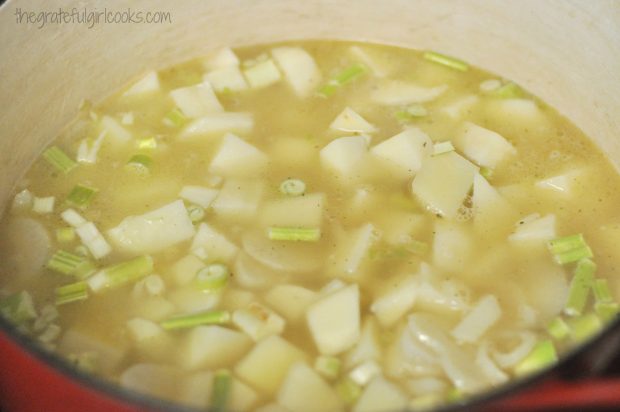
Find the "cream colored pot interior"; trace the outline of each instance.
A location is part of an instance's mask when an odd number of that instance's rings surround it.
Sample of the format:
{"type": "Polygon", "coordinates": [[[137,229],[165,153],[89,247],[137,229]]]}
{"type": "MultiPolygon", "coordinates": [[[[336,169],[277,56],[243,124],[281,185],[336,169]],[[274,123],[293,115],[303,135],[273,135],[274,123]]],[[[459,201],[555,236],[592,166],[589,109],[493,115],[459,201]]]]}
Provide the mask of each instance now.
{"type": "Polygon", "coordinates": [[[465,59],[473,64],[515,80],[557,108],[591,136],[616,164],[620,165],[620,4],[617,0],[584,1],[580,0],[360,0],[338,1],[322,0],[302,1],[280,0],[189,0],[174,2],[163,0],[110,1],[104,4],[111,11],[169,11],[173,23],[95,24],[93,28],[77,23],[37,25],[18,21],[20,12],[71,11],[103,11],[104,3],[92,0],[9,0],[0,10],[0,168],[0,205],[4,203],[16,180],[40,151],[75,114],[81,99],[98,101],[142,71],[153,67],[160,68],[204,53],[219,46],[269,42],[288,39],[323,38],[365,40],[440,51],[465,59]]]}

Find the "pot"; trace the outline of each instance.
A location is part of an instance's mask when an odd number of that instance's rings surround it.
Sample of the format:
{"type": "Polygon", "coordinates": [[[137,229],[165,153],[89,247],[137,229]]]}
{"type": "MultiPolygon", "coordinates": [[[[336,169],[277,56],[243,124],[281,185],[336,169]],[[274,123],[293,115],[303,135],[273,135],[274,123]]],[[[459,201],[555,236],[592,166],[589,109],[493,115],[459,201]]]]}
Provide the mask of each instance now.
{"type": "MultiPolygon", "coordinates": [[[[82,99],[96,102],[149,68],[162,68],[205,53],[217,47],[311,38],[360,40],[441,51],[516,81],[558,110],[590,136],[618,168],[620,164],[620,81],[620,7],[615,0],[582,1],[524,0],[517,2],[493,0],[374,0],[339,1],[319,0],[300,2],[285,0],[187,0],[175,3],[162,0],[142,0],[105,2],[74,0],[10,0],[0,8],[0,70],[2,81],[0,88],[0,207],[6,206],[12,187],[43,149],[75,115],[82,99]],[[162,12],[159,23],[137,22],[149,12],[162,12]],[[66,12],[59,24],[53,15],[41,12],[66,12]],[[131,17],[134,23],[122,22],[131,17]]],[[[43,352],[0,319],[0,405],[3,411],[109,411],[186,410],[177,406],[126,391],[98,379],[69,369],[55,357],[43,352]]],[[[615,381],[566,383],[566,378],[591,376],[601,370],[620,349],[620,322],[616,322],[595,340],[567,355],[555,368],[457,406],[466,409],[532,410],[535,406],[566,406],[571,401],[586,401],[573,406],[620,405],[620,384],[615,381]],[[598,392],[591,396],[576,398],[591,389],[598,392]]]]}

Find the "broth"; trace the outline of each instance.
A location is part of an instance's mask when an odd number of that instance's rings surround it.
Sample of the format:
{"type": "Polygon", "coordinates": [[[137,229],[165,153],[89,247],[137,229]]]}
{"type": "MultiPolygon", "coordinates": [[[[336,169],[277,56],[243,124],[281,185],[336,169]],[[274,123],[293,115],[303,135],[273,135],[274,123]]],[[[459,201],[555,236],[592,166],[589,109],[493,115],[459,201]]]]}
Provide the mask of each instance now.
{"type": "Polygon", "coordinates": [[[43,345],[79,367],[131,389],[194,406],[256,412],[336,410],[381,411],[431,407],[461,400],[553,364],[562,353],[593,336],[616,314],[619,288],[614,247],[620,235],[615,206],[620,203],[620,180],[608,161],[578,129],[548,106],[513,83],[440,54],[362,43],[310,41],[226,50],[161,71],[149,73],[97,106],[84,105],[77,120],[37,160],[17,187],[13,205],[3,221],[0,311],[43,345]]]}

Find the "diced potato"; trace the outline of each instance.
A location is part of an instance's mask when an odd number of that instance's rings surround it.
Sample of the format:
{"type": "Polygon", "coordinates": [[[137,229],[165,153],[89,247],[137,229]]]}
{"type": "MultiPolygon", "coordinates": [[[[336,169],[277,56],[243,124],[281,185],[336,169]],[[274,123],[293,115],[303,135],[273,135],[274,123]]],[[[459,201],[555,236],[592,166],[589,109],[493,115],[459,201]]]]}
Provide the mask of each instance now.
{"type": "Polygon", "coordinates": [[[389,63],[391,62],[386,59],[381,59],[377,56],[373,55],[372,51],[358,46],[353,46],[349,48],[349,50],[351,55],[353,56],[370,69],[374,75],[381,78],[385,77],[390,74],[393,68],[389,63]]]}
{"type": "Polygon", "coordinates": [[[201,258],[211,261],[222,262],[232,262],[238,251],[238,247],[223,235],[211,227],[206,223],[202,222],[200,225],[191,245],[192,252],[196,253],[205,254],[201,258]]]}
{"type": "Polygon", "coordinates": [[[254,218],[258,210],[258,206],[262,199],[264,191],[264,183],[257,180],[247,179],[235,179],[227,179],[220,190],[218,195],[211,205],[212,210],[219,217],[236,222],[243,221],[247,221],[254,218]]]}
{"type": "Polygon", "coordinates": [[[119,382],[122,387],[131,390],[160,398],[174,399],[183,383],[183,376],[182,371],[177,368],[172,366],[147,363],[139,363],[130,367],[120,375],[119,382]]]}
{"type": "Polygon", "coordinates": [[[137,316],[156,322],[171,316],[177,310],[174,304],[160,296],[148,296],[134,301],[132,307],[133,313],[137,316]]]}
{"type": "Polygon", "coordinates": [[[346,107],[333,121],[330,125],[330,129],[347,132],[370,133],[375,132],[376,128],[355,111],[349,107],[346,107]]]}
{"type": "Polygon", "coordinates": [[[324,147],[320,152],[320,157],[322,165],[328,169],[335,172],[340,175],[347,177],[353,177],[362,173],[366,164],[365,160],[367,155],[367,148],[368,142],[366,138],[362,136],[351,136],[347,137],[342,137],[334,140],[324,147]]]}
{"type": "Polygon", "coordinates": [[[314,412],[319,411],[330,412],[335,412],[340,411],[343,405],[341,400],[331,387],[311,368],[303,363],[297,363],[292,365],[278,393],[277,397],[278,403],[295,412],[314,412]]]}
{"type": "Polygon", "coordinates": [[[457,326],[450,333],[456,338],[459,343],[474,343],[478,341],[482,335],[500,319],[502,312],[497,299],[494,295],[485,295],[475,305],[461,320],[457,326]]]}
{"type": "Polygon", "coordinates": [[[307,310],[306,317],[310,331],[320,353],[326,355],[336,355],[351,348],[358,340],[360,335],[360,304],[359,289],[357,285],[351,285],[327,295],[311,305],[307,310]]]}
{"type": "Polygon", "coordinates": [[[324,193],[313,193],[302,196],[281,198],[272,200],[265,202],[261,208],[259,215],[260,225],[269,226],[296,227],[305,227],[310,228],[322,226],[323,214],[326,202],[326,197],[324,193]]]}
{"type": "Polygon", "coordinates": [[[187,377],[184,381],[179,390],[178,400],[189,406],[199,408],[205,409],[209,406],[211,399],[211,390],[213,382],[213,372],[209,371],[205,372],[198,372],[187,377]]]}
{"type": "Polygon", "coordinates": [[[175,283],[180,286],[186,285],[193,280],[197,272],[206,266],[204,262],[193,254],[190,254],[180,259],[171,266],[170,271],[170,275],[175,283]]]}
{"type": "Polygon", "coordinates": [[[338,249],[335,256],[335,266],[331,269],[338,273],[347,275],[350,278],[359,278],[362,274],[362,264],[367,257],[370,249],[377,237],[375,228],[372,224],[368,223],[358,228],[353,230],[346,234],[345,239],[338,245],[338,249]]]}
{"type": "Polygon", "coordinates": [[[502,136],[495,132],[477,125],[470,122],[466,122],[462,132],[454,141],[456,148],[463,152],[467,157],[479,165],[493,169],[495,168],[510,155],[516,154],[516,149],[502,136]]]}
{"type": "Polygon", "coordinates": [[[388,412],[404,410],[407,404],[407,397],[399,387],[382,377],[376,377],[366,388],[353,408],[353,412],[388,412]]]}
{"type": "Polygon", "coordinates": [[[11,217],[6,225],[3,225],[0,235],[0,258],[8,273],[10,272],[12,277],[23,279],[28,279],[41,274],[45,266],[52,254],[52,240],[45,226],[37,220],[31,218],[17,217],[11,217]]]}
{"type": "Polygon", "coordinates": [[[151,71],[146,73],[142,78],[138,80],[123,93],[123,96],[130,96],[143,95],[148,93],[155,92],[160,90],[160,85],[158,75],[156,71],[151,71]]]}
{"type": "Polygon", "coordinates": [[[407,212],[393,211],[389,215],[376,218],[376,229],[382,233],[382,239],[392,245],[402,245],[414,239],[418,239],[423,235],[428,223],[426,215],[407,212]]]}
{"type": "Polygon", "coordinates": [[[232,316],[232,321],[234,325],[251,337],[254,341],[258,341],[268,336],[281,334],[284,329],[286,323],[283,318],[273,311],[255,302],[245,308],[235,310],[232,316]]]}
{"type": "Polygon", "coordinates": [[[185,116],[192,118],[196,118],[223,111],[223,108],[216,96],[211,85],[207,81],[196,85],[175,89],[170,92],[170,96],[178,108],[182,111],[185,116]]]}
{"type": "Polygon", "coordinates": [[[543,217],[534,217],[531,219],[523,219],[516,224],[514,232],[507,238],[513,242],[519,242],[528,241],[541,242],[550,240],[556,237],[556,227],[555,229],[556,219],[554,214],[549,214],[543,217]]]}
{"type": "Polygon", "coordinates": [[[279,336],[275,335],[266,338],[256,344],[250,352],[242,359],[237,364],[234,370],[238,377],[251,385],[255,388],[267,395],[274,395],[285,378],[290,367],[295,363],[305,359],[305,353],[279,336]]]}
{"type": "Polygon", "coordinates": [[[100,337],[87,332],[71,328],[66,331],[60,339],[58,345],[58,352],[62,355],[67,356],[85,354],[94,354],[95,370],[103,375],[109,375],[118,370],[127,353],[128,348],[118,342],[110,342],[100,337]]]}
{"type": "Polygon", "coordinates": [[[147,319],[137,318],[131,318],[126,324],[130,336],[138,352],[152,359],[164,360],[168,357],[173,349],[174,340],[156,323],[147,319]]]}
{"type": "Polygon", "coordinates": [[[474,227],[477,233],[484,234],[485,238],[505,238],[509,233],[512,228],[512,223],[517,217],[515,208],[483,177],[478,173],[474,177],[472,202],[474,210],[474,227]]]}
{"type": "Polygon", "coordinates": [[[202,62],[204,67],[208,70],[212,70],[234,66],[239,66],[239,59],[231,48],[225,47],[226,48],[221,48],[211,52],[204,58],[202,62]]]}
{"type": "Polygon", "coordinates": [[[226,132],[243,134],[248,133],[253,129],[254,123],[252,114],[239,112],[224,112],[222,113],[216,113],[201,117],[189,122],[179,134],[179,138],[183,140],[192,140],[206,137],[210,138],[215,136],[217,137],[226,132]]]}
{"type": "Polygon", "coordinates": [[[132,134],[124,127],[114,118],[109,116],[103,116],[100,121],[102,130],[106,132],[106,137],[117,143],[126,143],[133,138],[132,134]]]}
{"type": "Polygon", "coordinates": [[[412,183],[412,192],[423,204],[432,211],[440,214],[447,218],[454,218],[470,190],[472,186],[474,177],[478,170],[476,166],[455,152],[449,152],[437,156],[429,157],[424,163],[412,183]]]}
{"type": "Polygon", "coordinates": [[[277,241],[270,240],[263,229],[258,231],[249,231],[243,234],[242,241],[243,248],[247,254],[264,265],[278,271],[297,273],[310,272],[319,269],[322,265],[325,259],[325,250],[319,242],[299,242],[277,241]]]}
{"type": "Polygon", "coordinates": [[[381,325],[387,328],[392,326],[404,316],[414,305],[416,298],[417,281],[413,275],[408,275],[395,279],[386,281],[385,289],[381,295],[373,301],[370,311],[376,315],[381,325]]]}
{"type": "Polygon", "coordinates": [[[271,85],[279,81],[281,78],[280,72],[271,58],[266,60],[258,63],[248,68],[244,69],[243,74],[244,72],[245,77],[251,88],[263,88],[271,85]]]}
{"type": "Polygon", "coordinates": [[[433,262],[438,267],[450,271],[458,271],[465,267],[466,263],[470,260],[474,244],[471,234],[463,225],[439,219],[435,223],[433,243],[433,262]]]}
{"type": "Polygon", "coordinates": [[[278,283],[286,277],[286,274],[276,271],[259,262],[244,252],[240,252],[236,257],[233,269],[234,276],[233,281],[238,285],[244,288],[251,289],[264,289],[270,287],[278,283]]]}
{"type": "Polygon", "coordinates": [[[224,296],[222,306],[222,308],[232,311],[237,309],[246,307],[253,302],[255,302],[257,299],[254,293],[246,290],[231,287],[227,287],[224,292],[224,296]]]}
{"type": "Polygon", "coordinates": [[[204,291],[198,289],[190,286],[191,287],[178,288],[168,293],[168,298],[177,308],[181,313],[189,313],[209,310],[214,308],[221,302],[221,293],[204,291]]]}
{"type": "Polygon", "coordinates": [[[208,170],[212,173],[224,176],[253,176],[262,171],[268,162],[267,156],[257,148],[232,133],[228,133],[224,137],[220,146],[213,158],[208,170]]]}
{"type": "Polygon", "coordinates": [[[585,173],[581,168],[576,170],[572,170],[562,174],[546,178],[539,181],[534,185],[537,187],[543,189],[549,190],[567,195],[571,192],[572,185],[585,173]]]}
{"type": "Polygon", "coordinates": [[[519,277],[519,284],[524,286],[522,288],[525,299],[536,311],[537,318],[540,326],[546,327],[550,321],[561,313],[565,306],[568,298],[569,282],[565,269],[551,261],[548,256],[543,255],[538,259],[534,259],[528,264],[521,267],[514,276],[519,277]],[[553,294],[548,292],[553,290],[553,294]]]}
{"type": "Polygon", "coordinates": [[[534,129],[539,128],[543,129],[548,127],[549,121],[535,102],[529,99],[521,98],[509,99],[492,99],[486,105],[485,113],[487,118],[497,125],[504,125],[510,127],[526,127],[534,129]]]}
{"type": "Polygon", "coordinates": [[[315,292],[300,286],[287,284],[279,284],[270,289],[265,296],[265,302],[285,317],[291,322],[296,322],[302,318],[307,308],[315,299],[317,295],[315,292]]]}
{"type": "Polygon", "coordinates": [[[205,74],[204,79],[211,84],[214,90],[219,93],[226,92],[236,92],[246,90],[248,87],[247,83],[240,70],[237,66],[230,66],[213,70],[205,74]]]}
{"type": "Polygon", "coordinates": [[[454,120],[460,119],[463,115],[466,112],[479,102],[479,97],[475,95],[467,95],[456,100],[442,107],[440,110],[454,120]]]}
{"type": "Polygon", "coordinates": [[[253,408],[259,402],[259,395],[255,390],[238,379],[233,378],[229,396],[229,400],[227,406],[230,411],[241,412],[245,412],[253,408]]]}
{"type": "Polygon", "coordinates": [[[419,171],[422,166],[423,161],[431,154],[433,145],[431,139],[424,132],[417,128],[408,128],[402,132],[376,145],[370,150],[371,154],[397,167],[408,176],[412,176],[419,171]]]}
{"type": "Polygon", "coordinates": [[[271,50],[271,55],[284,74],[286,79],[296,94],[300,97],[306,97],[315,90],[320,83],[322,78],[321,73],[317,65],[312,56],[303,49],[299,47],[278,47],[271,50]]]}
{"type": "Polygon", "coordinates": [[[382,356],[381,346],[379,340],[378,327],[375,319],[371,317],[366,319],[363,325],[360,338],[356,345],[346,354],[345,363],[348,370],[364,362],[372,360],[381,360],[382,356]]]}
{"type": "Polygon", "coordinates": [[[108,236],[118,249],[126,253],[137,254],[154,253],[191,238],[195,233],[194,227],[188,215],[182,200],[178,200],[142,215],[126,217],[119,225],[108,231],[108,236]]]}
{"type": "Polygon", "coordinates": [[[212,202],[216,197],[218,193],[218,190],[204,187],[200,186],[195,186],[187,185],[189,186],[184,186],[179,194],[179,197],[190,202],[205,208],[209,207],[212,202]]]}
{"type": "Polygon", "coordinates": [[[405,105],[413,103],[421,103],[431,101],[435,99],[444,93],[448,88],[447,84],[428,88],[411,83],[398,80],[386,80],[379,84],[378,88],[370,94],[372,101],[378,104],[394,106],[399,105],[405,105]]]}
{"type": "Polygon", "coordinates": [[[194,328],[186,335],[179,351],[178,352],[180,365],[185,369],[194,370],[205,368],[213,369],[221,367],[225,367],[237,361],[249,351],[252,345],[252,341],[243,333],[223,327],[214,325],[208,326],[199,326],[194,328]]]}

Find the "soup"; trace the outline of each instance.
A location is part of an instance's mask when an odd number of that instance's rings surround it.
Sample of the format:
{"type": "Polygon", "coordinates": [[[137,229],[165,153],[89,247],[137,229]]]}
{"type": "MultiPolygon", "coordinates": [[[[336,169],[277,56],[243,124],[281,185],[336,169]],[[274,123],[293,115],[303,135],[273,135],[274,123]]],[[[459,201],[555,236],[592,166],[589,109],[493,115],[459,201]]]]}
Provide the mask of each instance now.
{"type": "Polygon", "coordinates": [[[37,160],[16,188],[13,203],[3,220],[0,312],[26,333],[76,366],[130,389],[196,407],[238,411],[390,411],[432,407],[462,400],[554,364],[561,354],[596,334],[617,313],[618,279],[612,276],[620,230],[614,206],[620,202],[620,178],[602,154],[568,121],[517,85],[442,54],[357,43],[313,41],[213,51],[211,55],[158,72],[152,71],[95,107],[85,102],[76,121],[37,160]]]}

